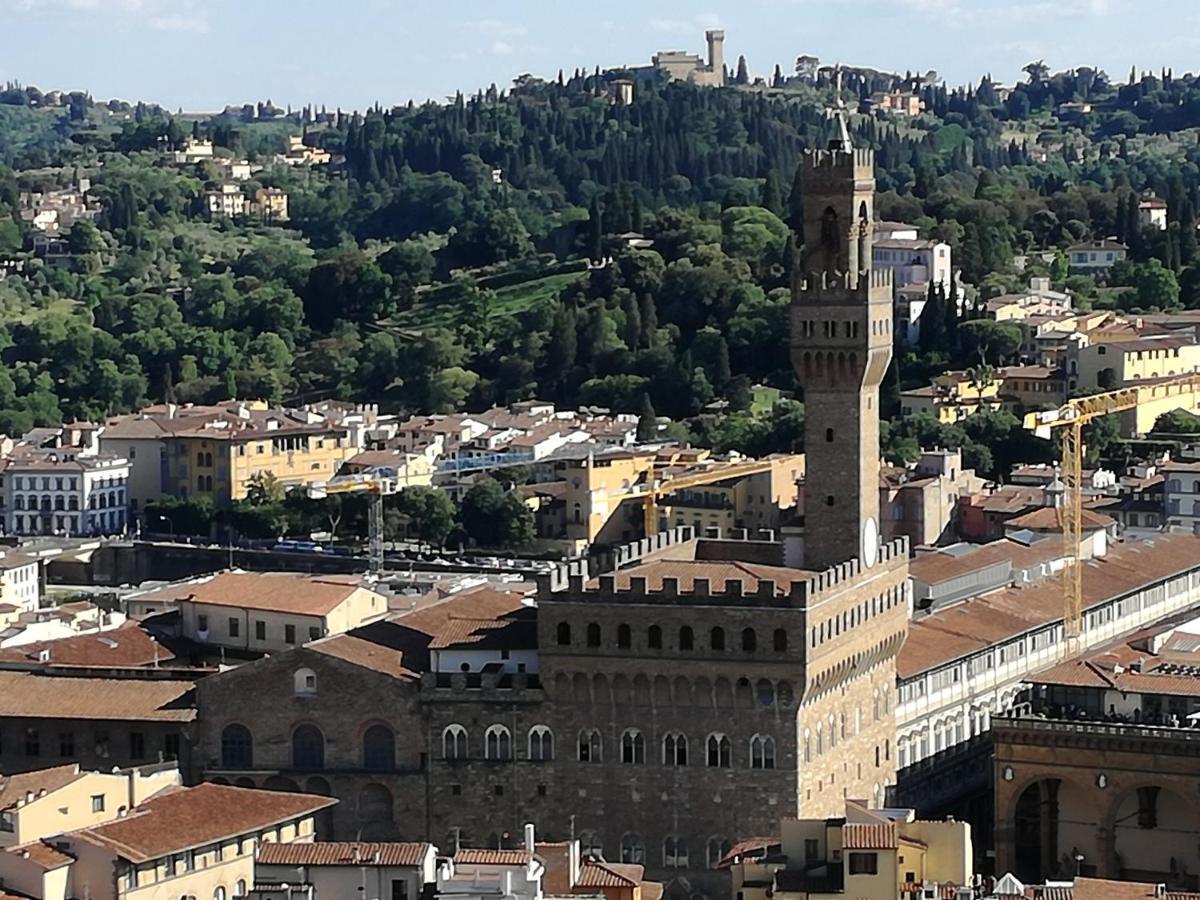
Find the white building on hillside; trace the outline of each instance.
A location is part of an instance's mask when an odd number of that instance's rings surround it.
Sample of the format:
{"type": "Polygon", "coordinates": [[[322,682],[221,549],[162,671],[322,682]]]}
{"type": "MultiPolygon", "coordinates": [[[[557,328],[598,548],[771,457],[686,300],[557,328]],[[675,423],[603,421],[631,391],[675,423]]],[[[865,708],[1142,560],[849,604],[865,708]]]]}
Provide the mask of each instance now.
{"type": "Polygon", "coordinates": [[[130,462],[121,456],[80,452],[70,447],[13,457],[5,473],[6,532],[24,535],[108,535],[124,533],[127,522],[127,488],[130,475],[130,462]]]}

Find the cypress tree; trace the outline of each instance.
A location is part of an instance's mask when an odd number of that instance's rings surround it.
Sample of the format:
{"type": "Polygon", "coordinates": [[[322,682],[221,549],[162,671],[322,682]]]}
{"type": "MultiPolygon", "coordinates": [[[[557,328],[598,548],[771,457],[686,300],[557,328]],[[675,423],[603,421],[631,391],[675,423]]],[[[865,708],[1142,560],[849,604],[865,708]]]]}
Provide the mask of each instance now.
{"type": "Polygon", "coordinates": [[[587,252],[590,259],[594,262],[599,262],[603,256],[603,231],[602,212],[598,196],[594,196],[590,205],[588,225],[589,226],[587,252]]]}
{"type": "Polygon", "coordinates": [[[647,293],[640,297],[639,308],[641,327],[641,345],[648,348],[652,348],[656,345],[658,324],[656,304],[652,296],[647,293]]]}
{"type": "Polygon", "coordinates": [[[637,299],[632,292],[626,292],[622,302],[622,309],[625,319],[623,333],[623,337],[628,349],[632,351],[637,350],[642,340],[642,327],[640,309],[637,299]]]}
{"type": "Polygon", "coordinates": [[[738,61],[736,77],[736,83],[740,85],[745,85],[749,84],[750,80],[747,63],[746,59],[744,55],[740,55],[738,61]]]}
{"type": "Polygon", "coordinates": [[[656,412],[648,394],[643,392],[641,407],[636,432],[636,440],[640,443],[652,441],[657,435],[658,429],[656,412]]]}
{"type": "Polygon", "coordinates": [[[788,212],[789,224],[797,235],[803,235],[803,208],[802,185],[802,175],[803,163],[796,166],[791,190],[788,200],[788,212]]]}
{"type": "Polygon", "coordinates": [[[783,207],[782,188],[781,181],[777,170],[771,169],[767,173],[762,190],[761,205],[773,213],[782,217],[784,211],[783,207]]]}
{"type": "Polygon", "coordinates": [[[715,361],[713,369],[713,385],[720,391],[725,389],[732,377],[728,345],[723,335],[718,341],[715,361]]]}

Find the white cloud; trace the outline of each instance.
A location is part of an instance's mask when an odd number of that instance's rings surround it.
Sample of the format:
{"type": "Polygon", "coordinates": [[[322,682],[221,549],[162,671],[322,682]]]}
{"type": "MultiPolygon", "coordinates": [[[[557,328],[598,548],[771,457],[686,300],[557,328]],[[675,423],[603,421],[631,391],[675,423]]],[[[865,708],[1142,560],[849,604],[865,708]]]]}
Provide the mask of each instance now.
{"type": "Polygon", "coordinates": [[[510,56],[514,53],[514,49],[512,45],[504,41],[495,41],[491,46],[491,53],[496,56],[510,56]]]}

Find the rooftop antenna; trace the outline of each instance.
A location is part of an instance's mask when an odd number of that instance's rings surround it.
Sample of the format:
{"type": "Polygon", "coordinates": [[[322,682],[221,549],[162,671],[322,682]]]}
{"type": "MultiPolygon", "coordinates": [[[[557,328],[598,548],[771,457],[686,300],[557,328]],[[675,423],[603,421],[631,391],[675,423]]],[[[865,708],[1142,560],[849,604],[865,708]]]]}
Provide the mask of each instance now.
{"type": "Polygon", "coordinates": [[[842,97],[843,83],[843,75],[840,64],[835,67],[834,80],[835,93],[833,106],[826,110],[827,118],[836,120],[836,129],[829,142],[828,149],[833,150],[848,150],[852,147],[848,129],[846,107],[842,97]]]}

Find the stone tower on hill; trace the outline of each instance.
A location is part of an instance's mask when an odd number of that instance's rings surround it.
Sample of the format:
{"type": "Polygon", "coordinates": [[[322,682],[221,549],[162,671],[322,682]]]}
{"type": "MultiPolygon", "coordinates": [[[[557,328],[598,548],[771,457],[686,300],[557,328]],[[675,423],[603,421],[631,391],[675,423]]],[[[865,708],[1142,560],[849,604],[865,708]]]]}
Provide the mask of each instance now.
{"type": "Polygon", "coordinates": [[[874,192],[873,151],[851,147],[843,118],[837,117],[838,134],[826,150],[807,151],[802,163],[803,235],[804,254],[792,287],[791,359],[804,393],[806,413],[805,567],[820,570],[858,557],[867,568],[875,564],[879,546],[879,388],[892,355],[892,291],[890,270],[872,271],[871,254],[874,192]]]}

